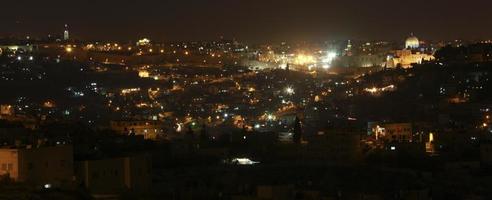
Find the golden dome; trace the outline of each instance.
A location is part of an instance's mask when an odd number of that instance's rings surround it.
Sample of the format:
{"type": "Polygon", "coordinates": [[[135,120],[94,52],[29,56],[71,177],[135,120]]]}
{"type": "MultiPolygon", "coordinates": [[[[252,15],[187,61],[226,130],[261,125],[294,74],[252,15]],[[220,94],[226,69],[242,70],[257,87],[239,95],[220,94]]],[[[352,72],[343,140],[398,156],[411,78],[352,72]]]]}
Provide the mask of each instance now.
{"type": "Polygon", "coordinates": [[[412,35],[411,37],[410,35],[410,37],[406,39],[405,44],[405,48],[412,49],[418,48],[420,44],[418,38],[412,35]]]}

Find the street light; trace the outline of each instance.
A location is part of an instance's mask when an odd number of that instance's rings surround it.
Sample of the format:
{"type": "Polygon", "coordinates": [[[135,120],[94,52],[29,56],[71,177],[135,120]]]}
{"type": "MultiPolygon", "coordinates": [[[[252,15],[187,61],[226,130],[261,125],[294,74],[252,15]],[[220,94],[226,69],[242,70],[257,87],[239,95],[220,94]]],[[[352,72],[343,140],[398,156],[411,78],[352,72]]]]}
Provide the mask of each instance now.
{"type": "Polygon", "coordinates": [[[289,95],[291,95],[295,93],[294,89],[291,87],[287,87],[286,89],[285,87],[285,92],[289,95]]]}

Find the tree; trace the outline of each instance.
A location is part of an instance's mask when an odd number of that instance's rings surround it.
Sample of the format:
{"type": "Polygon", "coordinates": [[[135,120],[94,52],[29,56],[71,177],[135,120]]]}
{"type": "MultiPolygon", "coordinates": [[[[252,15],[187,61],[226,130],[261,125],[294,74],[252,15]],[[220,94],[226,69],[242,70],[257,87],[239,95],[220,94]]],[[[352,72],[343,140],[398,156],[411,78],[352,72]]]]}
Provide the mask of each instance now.
{"type": "Polygon", "coordinates": [[[293,138],[293,142],[299,144],[301,143],[302,139],[302,125],[300,120],[299,117],[296,116],[294,124],[294,128],[293,132],[294,132],[293,138]]]}

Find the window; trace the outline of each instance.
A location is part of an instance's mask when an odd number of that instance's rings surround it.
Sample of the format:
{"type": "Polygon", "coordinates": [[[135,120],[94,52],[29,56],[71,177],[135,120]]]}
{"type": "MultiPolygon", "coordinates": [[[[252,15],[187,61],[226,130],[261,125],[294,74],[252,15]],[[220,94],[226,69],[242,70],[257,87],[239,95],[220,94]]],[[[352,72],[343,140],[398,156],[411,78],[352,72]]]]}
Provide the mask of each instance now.
{"type": "Polygon", "coordinates": [[[12,171],[13,169],[13,164],[11,163],[9,163],[7,167],[8,172],[9,171],[12,171]]]}

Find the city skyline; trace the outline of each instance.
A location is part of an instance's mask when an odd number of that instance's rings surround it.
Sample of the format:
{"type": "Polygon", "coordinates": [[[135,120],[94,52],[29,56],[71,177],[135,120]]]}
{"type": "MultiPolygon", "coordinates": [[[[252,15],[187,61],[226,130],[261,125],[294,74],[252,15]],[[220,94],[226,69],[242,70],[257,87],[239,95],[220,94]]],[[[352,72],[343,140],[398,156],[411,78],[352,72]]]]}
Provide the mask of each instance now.
{"type": "Polygon", "coordinates": [[[465,3],[456,0],[448,1],[443,0],[428,2],[420,0],[402,2],[381,0],[376,2],[332,1],[311,0],[300,4],[295,1],[230,1],[216,0],[203,2],[191,1],[167,1],[163,2],[150,0],[146,1],[117,2],[112,0],[101,2],[68,2],[53,0],[46,2],[37,2],[25,1],[4,3],[9,9],[3,12],[0,22],[9,28],[2,32],[2,37],[19,36],[43,37],[49,34],[62,34],[64,24],[69,24],[74,38],[85,40],[113,40],[124,41],[135,40],[141,37],[149,37],[157,41],[212,40],[224,37],[248,42],[285,41],[319,41],[341,39],[382,40],[399,40],[412,33],[428,40],[477,39],[489,39],[492,34],[492,17],[487,12],[492,3],[485,1],[465,3]]]}
{"type": "Polygon", "coordinates": [[[0,144],[0,199],[127,199],[310,200],[319,199],[342,200],[370,199],[375,200],[492,200],[492,111],[492,1],[424,0],[378,0],[372,1],[350,0],[123,0],[48,0],[44,1],[18,0],[0,3],[4,8],[0,15],[0,144]]]}

